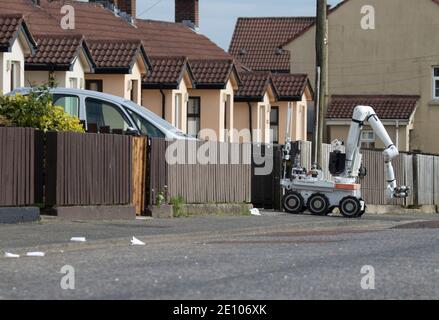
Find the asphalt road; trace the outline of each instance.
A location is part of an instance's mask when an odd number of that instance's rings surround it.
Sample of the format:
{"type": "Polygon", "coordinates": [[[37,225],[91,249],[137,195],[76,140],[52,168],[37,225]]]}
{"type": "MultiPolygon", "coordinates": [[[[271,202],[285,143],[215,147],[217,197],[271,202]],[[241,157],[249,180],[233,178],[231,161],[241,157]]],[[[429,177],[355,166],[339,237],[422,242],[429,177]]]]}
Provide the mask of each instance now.
{"type": "Polygon", "coordinates": [[[27,251],[44,251],[45,257],[4,258],[2,253],[0,259],[0,299],[272,299],[439,299],[439,216],[367,216],[359,221],[333,217],[291,216],[268,213],[261,217],[203,217],[167,220],[138,220],[134,222],[60,222],[54,219],[46,219],[36,224],[0,226],[0,250],[24,255],[27,251]],[[62,277],[61,268],[66,265],[73,266],[75,273],[75,290],[63,290],[60,285],[62,277]],[[362,267],[367,265],[374,267],[375,289],[365,290],[361,287],[362,267]],[[146,246],[129,246],[132,235],[145,242],[146,246]],[[70,237],[87,237],[87,243],[70,243],[70,237]]]}

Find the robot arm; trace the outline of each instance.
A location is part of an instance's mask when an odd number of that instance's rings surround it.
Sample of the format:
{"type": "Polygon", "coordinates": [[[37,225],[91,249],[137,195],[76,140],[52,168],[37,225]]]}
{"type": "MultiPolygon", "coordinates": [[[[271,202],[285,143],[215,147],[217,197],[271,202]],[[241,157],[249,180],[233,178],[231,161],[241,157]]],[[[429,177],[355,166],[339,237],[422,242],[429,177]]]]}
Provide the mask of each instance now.
{"type": "Polygon", "coordinates": [[[405,186],[398,187],[396,181],[393,167],[391,161],[400,154],[388,134],[372,107],[368,106],[357,106],[354,110],[352,121],[349,132],[346,148],[346,176],[354,178],[358,177],[358,173],[361,165],[361,156],[360,152],[361,142],[361,133],[364,123],[368,122],[374,132],[386,147],[383,153],[385,164],[385,170],[387,185],[387,196],[390,198],[404,198],[408,196],[409,188],[405,186]]]}

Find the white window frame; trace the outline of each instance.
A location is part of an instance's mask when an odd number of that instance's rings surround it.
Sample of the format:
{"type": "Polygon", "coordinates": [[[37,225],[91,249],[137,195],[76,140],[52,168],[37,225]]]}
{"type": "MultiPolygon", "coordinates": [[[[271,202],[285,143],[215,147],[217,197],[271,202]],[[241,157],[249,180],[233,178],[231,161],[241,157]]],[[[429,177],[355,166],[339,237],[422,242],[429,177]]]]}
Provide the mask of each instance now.
{"type": "Polygon", "coordinates": [[[19,61],[12,60],[10,63],[10,87],[10,91],[12,91],[20,87],[21,85],[21,62],[19,61]]]}
{"type": "Polygon", "coordinates": [[[175,99],[174,104],[174,126],[179,129],[181,129],[181,120],[180,122],[181,117],[182,99],[182,94],[178,93],[176,93],[174,99],[175,99]]]}
{"type": "Polygon", "coordinates": [[[375,132],[372,130],[363,130],[361,133],[360,141],[369,143],[371,142],[375,142],[375,132]],[[371,133],[373,138],[365,137],[365,136],[370,134],[371,133]]]}
{"type": "Polygon", "coordinates": [[[439,81],[439,75],[437,76],[436,77],[435,72],[437,69],[439,73],[439,66],[433,66],[432,71],[432,77],[433,81],[432,82],[432,92],[433,100],[439,100],[439,95],[436,95],[436,92],[439,88],[439,87],[436,87],[436,81],[439,81]]]}

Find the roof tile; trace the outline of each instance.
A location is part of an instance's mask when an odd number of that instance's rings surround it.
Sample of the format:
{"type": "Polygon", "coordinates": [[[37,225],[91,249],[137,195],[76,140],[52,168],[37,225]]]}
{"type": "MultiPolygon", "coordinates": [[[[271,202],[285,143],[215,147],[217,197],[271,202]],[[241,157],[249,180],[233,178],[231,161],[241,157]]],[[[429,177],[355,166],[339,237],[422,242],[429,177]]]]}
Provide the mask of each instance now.
{"type": "Polygon", "coordinates": [[[39,65],[54,65],[66,67],[69,67],[78,54],[83,42],[83,37],[80,35],[36,35],[35,39],[38,45],[37,50],[34,55],[26,57],[26,66],[39,65]]]}
{"type": "Polygon", "coordinates": [[[237,22],[230,46],[229,51],[234,57],[245,65],[253,70],[260,70],[282,72],[290,72],[290,53],[281,49],[282,44],[294,35],[299,33],[314,23],[315,17],[280,17],[276,18],[272,18],[239,18],[237,22]]]}
{"type": "Polygon", "coordinates": [[[415,110],[420,98],[419,96],[401,95],[332,95],[326,118],[333,119],[351,119],[352,117],[354,108],[359,105],[371,106],[376,112],[379,118],[384,119],[393,119],[408,120],[415,110]]]}
{"type": "Polygon", "coordinates": [[[228,80],[233,67],[233,60],[190,60],[189,63],[191,67],[197,86],[202,85],[225,85],[228,80]]]}
{"type": "Polygon", "coordinates": [[[154,87],[158,85],[171,86],[177,88],[184,72],[188,66],[186,57],[151,57],[151,62],[152,70],[147,76],[143,78],[143,86],[146,87],[150,86],[154,87]]]}
{"type": "Polygon", "coordinates": [[[279,99],[282,100],[290,101],[294,99],[301,99],[306,87],[309,82],[307,74],[273,74],[272,77],[273,83],[279,99]]]}
{"type": "Polygon", "coordinates": [[[11,41],[15,38],[18,31],[23,20],[22,14],[2,14],[0,17],[0,47],[9,48],[11,41]]]}
{"type": "Polygon", "coordinates": [[[240,74],[241,84],[239,88],[235,93],[235,101],[248,101],[255,100],[260,101],[262,100],[267,89],[267,87],[270,83],[270,72],[241,72],[240,74]]]}
{"type": "Polygon", "coordinates": [[[97,68],[130,68],[137,54],[142,43],[139,41],[111,40],[88,40],[87,43],[97,68]]]}

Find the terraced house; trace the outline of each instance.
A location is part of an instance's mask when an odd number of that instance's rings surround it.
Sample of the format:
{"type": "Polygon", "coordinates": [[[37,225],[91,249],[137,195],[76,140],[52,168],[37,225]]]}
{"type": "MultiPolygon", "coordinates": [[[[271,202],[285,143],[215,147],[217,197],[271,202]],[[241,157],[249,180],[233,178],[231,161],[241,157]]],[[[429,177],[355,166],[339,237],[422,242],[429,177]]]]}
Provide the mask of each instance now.
{"type": "Polygon", "coordinates": [[[34,54],[36,45],[35,41],[29,31],[26,23],[21,15],[13,14],[1,14],[0,17],[0,93],[6,93],[24,85],[24,71],[25,57],[34,54]]]}
{"type": "Polygon", "coordinates": [[[232,129],[245,129],[263,132],[251,135],[254,141],[266,142],[279,140],[279,126],[284,123],[288,102],[300,104],[300,114],[305,116],[293,116],[294,138],[303,139],[306,128],[306,110],[308,102],[312,100],[306,75],[301,78],[305,86],[295,86],[297,79],[286,77],[272,85],[278,85],[262,110],[254,102],[254,97],[239,96],[243,89],[242,77],[253,70],[242,64],[199,32],[199,0],[175,0],[175,22],[147,20],[136,17],[135,0],[93,1],[1,0],[0,11],[9,14],[19,14],[37,40],[35,53],[26,54],[25,77],[28,84],[39,84],[49,81],[62,86],[97,90],[130,99],[148,108],[188,134],[202,138],[224,141],[240,141],[232,129]],[[60,26],[66,12],[61,10],[65,4],[74,8],[75,20],[74,29],[64,29],[60,26]],[[272,105],[277,115],[270,120],[272,105]],[[271,127],[277,132],[273,135],[266,134],[271,127]],[[239,100],[239,110],[235,109],[235,99],[239,100]]]}
{"type": "MultiPolygon", "coordinates": [[[[344,0],[328,10],[328,38],[329,64],[326,121],[327,126],[326,134],[328,142],[334,139],[346,140],[352,111],[356,104],[371,105],[376,108],[388,131],[400,150],[439,153],[439,133],[436,128],[439,117],[439,50],[439,0],[344,0]]],[[[313,86],[315,75],[315,17],[285,17],[281,18],[267,17],[265,18],[239,18],[236,26],[235,33],[229,51],[239,61],[255,70],[308,74],[313,86]]],[[[368,146],[381,148],[372,131],[365,130],[362,136],[362,143],[368,146]]]]}

